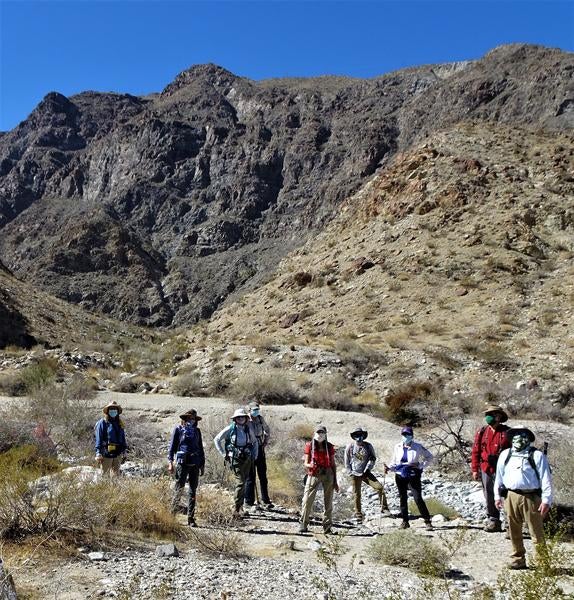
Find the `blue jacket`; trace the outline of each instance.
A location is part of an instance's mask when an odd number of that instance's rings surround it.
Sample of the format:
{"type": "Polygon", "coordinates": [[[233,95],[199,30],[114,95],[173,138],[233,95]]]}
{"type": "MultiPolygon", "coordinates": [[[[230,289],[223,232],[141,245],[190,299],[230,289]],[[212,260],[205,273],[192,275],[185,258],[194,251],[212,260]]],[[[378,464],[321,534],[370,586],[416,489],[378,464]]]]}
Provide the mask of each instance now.
{"type": "Polygon", "coordinates": [[[104,417],[97,422],[94,429],[95,437],[95,445],[96,455],[100,455],[104,457],[116,457],[126,451],[127,447],[123,423],[120,418],[108,419],[104,417]]]}
{"type": "Polygon", "coordinates": [[[194,427],[195,435],[192,439],[185,435],[185,427],[181,425],[176,425],[173,430],[171,436],[168,453],[168,460],[173,462],[175,454],[182,453],[188,456],[186,463],[191,463],[196,465],[202,470],[205,465],[205,457],[200,428],[194,427]]]}

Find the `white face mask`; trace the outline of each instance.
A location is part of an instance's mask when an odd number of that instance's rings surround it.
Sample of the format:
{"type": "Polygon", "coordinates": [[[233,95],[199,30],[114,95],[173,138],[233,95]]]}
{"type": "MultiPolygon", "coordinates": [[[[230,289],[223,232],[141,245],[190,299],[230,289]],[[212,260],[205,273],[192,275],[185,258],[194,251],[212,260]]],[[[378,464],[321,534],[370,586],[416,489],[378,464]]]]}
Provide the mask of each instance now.
{"type": "Polygon", "coordinates": [[[314,439],[319,442],[324,442],[326,439],[326,434],[324,433],[315,433],[314,435],[314,439]]]}

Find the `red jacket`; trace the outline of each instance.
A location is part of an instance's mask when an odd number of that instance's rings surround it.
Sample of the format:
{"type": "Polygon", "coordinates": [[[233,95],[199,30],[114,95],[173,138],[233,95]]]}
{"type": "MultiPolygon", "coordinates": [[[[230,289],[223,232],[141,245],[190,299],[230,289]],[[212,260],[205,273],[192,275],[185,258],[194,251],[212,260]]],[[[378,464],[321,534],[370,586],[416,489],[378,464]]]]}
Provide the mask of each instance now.
{"type": "Polygon", "coordinates": [[[308,461],[314,465],[307,471],[309,475],[315,476],[320,469],[324,469],[333,468],[335,465],[335,448],[331,443],[327,442],[327,446],[323,443],[315,442],[311,441],[306,443],[305,447],[304,454],[308,456],[308,461]]]}
{"type": "Polygon", "coordinates": [[[510,442],[505,433],[509,429],[508,425],[498,424],[495,429],[488,425],[484,426],[476,433],[472,449],[471,459],[472,473],[482,471],[489,474],[494,474],[496,471],[496,462],[502,450],[510,447],[510,442]]]}

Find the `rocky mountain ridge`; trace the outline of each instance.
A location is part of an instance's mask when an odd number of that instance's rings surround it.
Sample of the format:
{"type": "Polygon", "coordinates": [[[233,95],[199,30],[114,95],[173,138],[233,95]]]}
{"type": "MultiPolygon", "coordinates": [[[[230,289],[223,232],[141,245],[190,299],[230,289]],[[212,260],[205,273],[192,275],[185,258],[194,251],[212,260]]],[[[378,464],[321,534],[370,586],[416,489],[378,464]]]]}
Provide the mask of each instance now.
{"type": "Polygon", "coordinates": [[[56,93],[48,94],[26,121],[0,138],[0,258],[18,276],[80,306],[132,322],[151,325],[186,324],[208,316],[226,299],[264,282],[283,256],[336,216],[342,202],[360,188],[376,171],[386,167],[394,155],[436,130],[471,119],[562,130],[571,128],[574,121],[572,79],[574,56],[557,50],[521,45],[496,48],[479,61],[408,69],[369,80],[328,77],[253,82],[213,65],[199,65],[183,72],[160,93],[145,97],[87,92],[68,98],[56,93]]]}

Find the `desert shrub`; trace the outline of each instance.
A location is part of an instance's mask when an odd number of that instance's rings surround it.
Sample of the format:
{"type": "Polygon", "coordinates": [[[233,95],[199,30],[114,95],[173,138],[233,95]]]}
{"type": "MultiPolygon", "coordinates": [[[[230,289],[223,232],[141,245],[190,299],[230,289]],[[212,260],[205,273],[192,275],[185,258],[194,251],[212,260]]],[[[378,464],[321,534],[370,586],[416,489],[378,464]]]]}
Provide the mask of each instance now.
{"type": "Polygon", "coordinates": [[[449,566],[443,549],[434,542],[409,530],[390,531],[374,538],[368,547],[368,555],[375,561],[388,565],[405,567],[423,575],[432,576],[441,576],[449,566]]]}
{"type": "Polygon", "coordinates": [[[231,522],[234,509],[234,502],[232,493],[228,490],[216,484],[207,484],[202,486],[198,489],[196,508],[196,518],[202,525],[205,524],[212,527],[219,527],[224,528],[229,526],[231,522]]]}
{"type": "Polygon", "coordinates": [[[199,551],[215,557],[241,558],[246,556],[245,546],[240,535],[236,532],[223,529],[212,529],[206,530],[194,528],[188,530],[186,536],[190,544],[199,551]]]}
{"type": "Polygon", "coordinates": [[[42,387],[36,388],[32,393],[24,413],[28,421],[43,423],[47,428],[56,445],[73,455],[77,452],[83,453],[87,447],[91,445],[93,433],[94,419],[94,400],[96,393],[91,382],[87,382],[86,378],[80,374],[76,374],[70,379],[62,383],[50,382],[42,387]]]}
{"type": "Polygon", "coordinates": [[[306,401],[307,405],[313,408],[320,408],[332,410],[339,410],[348,411],[354,409],[353,398],[357,392],[356,387],[342,375],[338,374],[331,377],[309,392],[306,401]]]}
{"type": "Polygon", "coordinates": [[[386,364],[386,359],[380,351],[350,339],[341,339],[336,342],[335,349],[341,360],[346,365],[351,366],[360,371],[365,369],[370,366],[374,366],[386,364]]]}
{"type": "Polygon", "coordinates": [[[11,396],[11,397],[24,396],[26,395],[26,386],[19,372],[13,373],[4,373],[0,375],[0,395],[11,396]]]}
{"type": "Polygon", "coordinates": [[[179,396],[186,396],[190,397],[195,396],[202,396],[206,394],[206,391],[201,382],[200,374],[196,371],[191,371],[180,374],[176,377],[171,386],[173,393],[179,396]]]}
{"type": "Polygon", "coordinates": [[[299,423],[301,424],[294,425],[292,429],[288,432],[287,437],[291,439],[298,440],[309,440],[313,437],[314,433],[314,429],[313,425],[306,423],[299,423]]]}
{"type": "MultiPolygon", "coordinates": [[[[451,507],[447,506],[438,499],[433,497],[427,497],[425,501],[430,514],[435,515],[440,514],[449,520],[458,518],[460,516],[458,512],[451,507]]],[[[420,513],[416,504],[414,501],[409,501],[408,505],[409,507],[409,513],[415,516],[420,516],[420,513]]]]}
{"type": "Polygon", "coordinates": [[[34,445],[33,427],[28,421],[19,419],[20,417],[14,417],[14,411],[9,408],[0,411],[0,452],[5,452],[14,446],[29,445],[34,445]]]}
{"type": "Polygon", "coordinates": [[[105,479],[95,483],[85,481],[77,474],[63,473],[52,476],[46,491],[37,495],[23,478],[14,476],[3,478],[0,482],[0,538],[20,539],[30,535],[72,533],[80,537],[92,533],[100,542],[107,532],[124,530],[147,534],[178,535],[182,529],[170,509],[171,493],[167,479],[153,481],[138,479],[105,479]]]}
{"type": "Polygon", "coordinates": [[[54,359],[42,358],[35,364],[30,365],[21,370],[20,377],[28,394],[33,393],[37,390],[43,387],[54,380],[58,370],[58,364],[54,359]]]}
{"type": "Polygon", "coordinates": [[[254,400],[266,404],[272,404],[279,405],[297,403],[301,401],[298,391],[290,380],[280,371],[271,371],[264,373],[246,373],[242,375],[234,382],[229,391],[232,396],[243,402],[254,400]]]}
{"type": "Polygon", "coordinates": [[[410,423],[416,423],[419,418],[419,414],[415,407],[415,403],[422,403],[429,398],[433,391],[432,383],[423,381],[421,382],[412,382],[401,386],[395,390],[391,391],[385,398],[385,415],[388,421],[399,424],[410,423]]]}
{"type": "Polygon", "coordinates": [[[127,376],[122,376],[111,385],[111,389],[116,392],[123,393],[136,393],[142,388],[142,384],[147,383],[145,378],[141,377],[127,376]]]}

